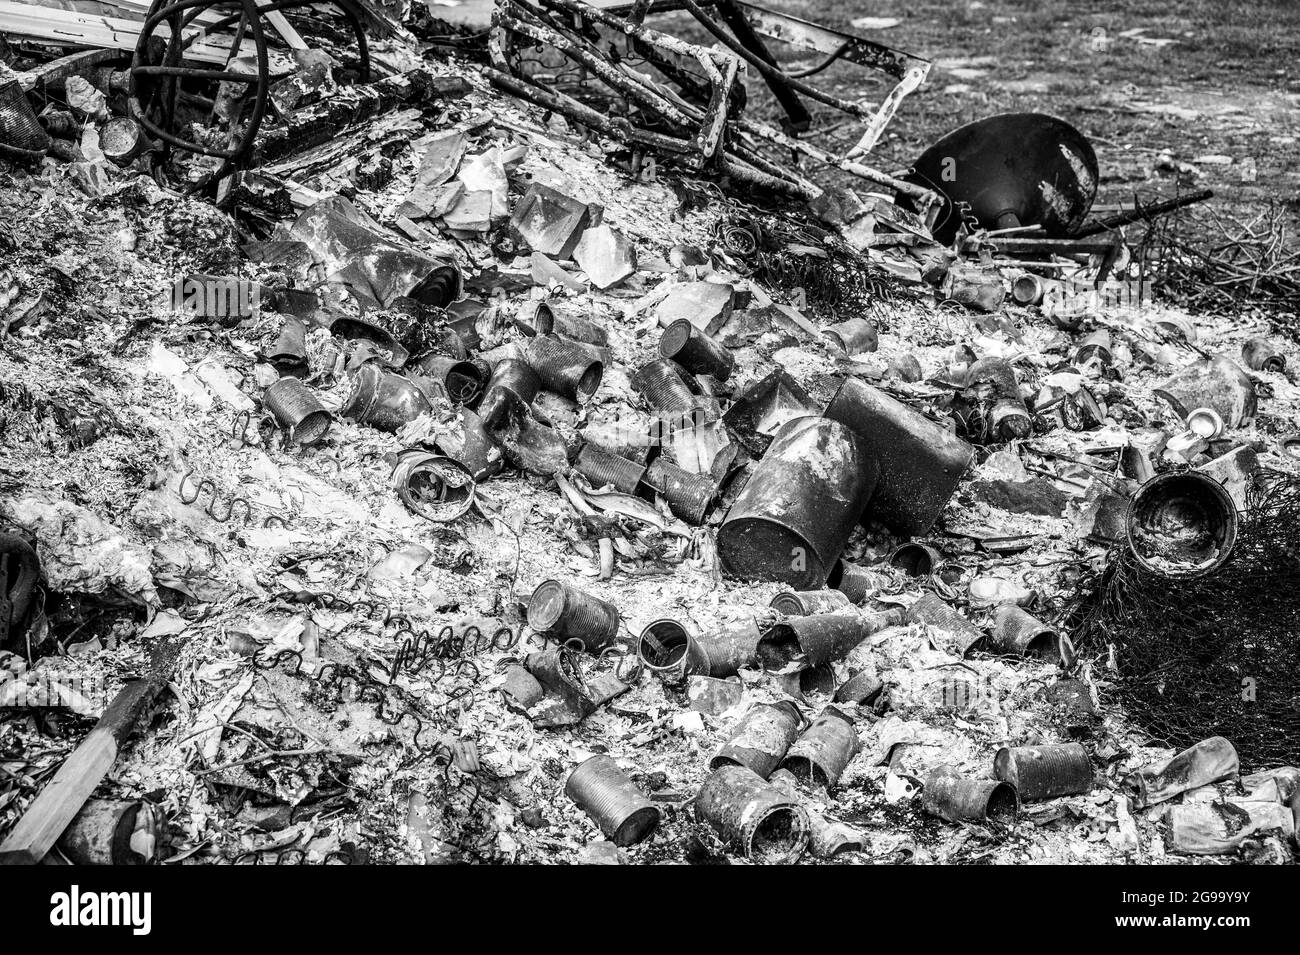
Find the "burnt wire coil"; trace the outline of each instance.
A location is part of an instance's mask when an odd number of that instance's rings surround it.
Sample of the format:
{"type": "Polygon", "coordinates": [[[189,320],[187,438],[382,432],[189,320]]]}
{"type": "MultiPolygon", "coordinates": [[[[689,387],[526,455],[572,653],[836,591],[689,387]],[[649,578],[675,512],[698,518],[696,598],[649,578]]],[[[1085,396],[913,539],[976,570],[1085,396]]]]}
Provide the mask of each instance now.
{"type": "MultiPolygon", "coordinates": [[[[234,519],[236,511],[242,511],[244,527],[254,524],[253,504],[249,499],[241,495],[223,495],[213,480],[208,477],[193,481],[194,469],[192,468],[183,473],[178,486],[178,496],[183,504],[193,505],[206,493],[211,496],[203,510],[208,516],[221,523],[229,523],[234,519]],[[192,494],[186,494],[186,482],[193,484],[194,490],[192,494]]],[[[276,525],[286,528],[287,522],[281,515],[270,514],[262,519],[260,527],[270,527],[276,525]]]]}

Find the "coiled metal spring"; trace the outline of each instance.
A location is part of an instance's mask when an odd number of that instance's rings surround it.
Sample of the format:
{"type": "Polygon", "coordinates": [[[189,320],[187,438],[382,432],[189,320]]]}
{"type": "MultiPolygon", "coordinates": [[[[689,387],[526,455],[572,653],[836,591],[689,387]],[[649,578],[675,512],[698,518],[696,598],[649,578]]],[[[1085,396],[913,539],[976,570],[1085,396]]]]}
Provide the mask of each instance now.
{"type": "MultiPolygon", "coordinates": [[[[244,527],[254,524],[253,504],[249,499],[241,495],[224,496],[211,478],[203,478],[197,481],[193,481],[194,469],[190,467],[182,476],[178,485],[178,494],[181,501],[187,505],[195,504],[206,491],[210,496],[210,500],[203,509],[208,516],[221,523],[229,523],[234,518],[236,510],[242,510],[244,527]],[[186,488],[187,481],[194,487],[193,494],[187,494],[186,488]]],[[[285,527],[287,523],[281,515],[269,514],[260,522],[262,527],[278,526],[285,527]]]]}

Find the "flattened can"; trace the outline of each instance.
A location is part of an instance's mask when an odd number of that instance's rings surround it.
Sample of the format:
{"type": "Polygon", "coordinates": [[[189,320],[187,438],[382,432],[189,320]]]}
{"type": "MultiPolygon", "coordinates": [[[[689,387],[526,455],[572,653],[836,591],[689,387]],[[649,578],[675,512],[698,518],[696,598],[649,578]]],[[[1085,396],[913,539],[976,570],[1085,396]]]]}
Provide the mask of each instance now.
{"type": "Polygon", "coordinates": [[[850,428],[827,418],[807,416],[792,419],[779,430],[767,452],[755,468],[718,531],[717,548],[725,572],[740,579],[779,581],[797,590],[810,590],[822,587],[876,487],[878,469],[850,428]]]}
{"type": "Polygon", "coordinates": [[[867,455],[875,461],[880,474],[871,503],[863,516],[879,520],[895,532],[912,537],[928,532],[955,491],[974,454],[973,448],[948,430],[881,391],[853,378],[846,378],[826,409],[825,416],[846,425],[858,435],[867,455]]]}
{"type": "Polygon", "coordinates": [[[787,700],[773,704],[759,703],[750,708],[737,724],[729,740],[710,762],[710,770],[726,765],[742,765],[764,779],[775,770],[796,738],[802,719],[796,707],[787,700]]]}
{"type": "Polygon", "coordinates": [[[744,766],[724,765],[714,770],[695,798],[695,810],[698,821],[709,825],[733,848],[755,862],[774,864],[791,864],[801,856],[808,843],[810,824],[806,810],[793,799],[744,766]]]}
{"type": "Polygon", "coordinates": [[[533,630],[566,642],[573,640],[581,643],[588,652],[598,652],[615,641],[621,616],[615,606],[588,593],[556,580],[546,580],[535,589],[530,599],[527,612],[528,624],[533,630]]]}
{"type": "Polygon", "coordinates": [[[1046,800],[1062,796],[1089,792],[1094,786],[1094,772],[1086,749],[1079,742],[1038,746],[1004,747],[997,752],[994,762],[994,773],[997,778],[1015,787],[1020,799],[1024,801],[1046,800]]]}
{"type": "Polygon", "coordinates": [[[661,817],[660,810],[646,797],[618,766],[614,759],[606,755],[595,755],[582,762],[570,775],[565,785],[565,794],[595,821],[605,836],[617,846],[629,846],[644,841],[658,825],[661,817]]]}
{"type": "Polygon", "coordinates": [[[828,705],[791,747],[780,765],[798,778],[829,789],[835,786],[842,774],[860,748],[860,742],[852,720],[837,708],[828,705]]]}

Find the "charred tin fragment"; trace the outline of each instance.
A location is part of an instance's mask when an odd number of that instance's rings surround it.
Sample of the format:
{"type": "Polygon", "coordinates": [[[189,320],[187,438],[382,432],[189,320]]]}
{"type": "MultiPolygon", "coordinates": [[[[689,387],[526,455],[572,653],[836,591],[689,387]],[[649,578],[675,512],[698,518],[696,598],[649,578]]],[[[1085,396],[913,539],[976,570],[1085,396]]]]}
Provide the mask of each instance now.
{"type": "Polygon", "coordinates": [[[724,765],[743,765],[764,780],[775,770],[797,736],[802,718],[797,708],[787,700],[775,704],[759,703],[751,707],[736,725],[728,741],[710,762],[710,769],[715,770],[724,765]]]}
{"type": "Polygon", "coordinates": [[[679,319],[668,326],[662,334],[659,345],[659,353],[665,359],[669,359],[693,374],[710,376],[724,382],[734,370],[735,360],[731,352],[715,340],[694,327],[688,319],[679,319]]]}
{"type": "Polygon", "coordinates": [[[542,387],[541,378],[528,362],[517,359],[506,359],[498,362],[486,386],[484,396],[478,411],[488,429],[500,427],[510,415],[518,413],[530,405],[542,387]]]}
{"type": "Polygon", "coordinates": [[[994,771],[997,778],[1015,787],[1021,801],[1036,801],[1089,792],[1094,786],[1094,772],[1086,749],[1079,743],[1068,743],[1037,746],[1003,747],[997,752],[994,762],[994,771]]]}
{"type": "Polygon", "coordinates": [[[555,580],[546,580],[535,589],[530,599],[527,612],[528,625],[535,631],[564,642],[577,641],[589,652],[598,652],[613,643],[617,636],[620,619],[618,610],[615,606],[584,591],[555,580]]]}
{"type": "Polygon", "coordinates": [[[860,743],[852,720],[843,711],[828,705],[792,745],[780,765],[801,780],[830,789],[834,786],[860,748],[860,743]]]}
{"type": "Polygon", "coordinates": [[[741,579],[778,581],[800,591],[822,587],[876,486],[877,466],[850,429],[834,420],[817,417],[803,417],[787,422],[754,470],[718,531],[718,550],[724,572],[741,579]]]}
{"type": "Polygon", "coordinates": [[[636,786],[608,755],[596,755],[587,759],[571,773],[565,785],[565,794],[593,819],[607,838],[618,846],[633,846],[648,837],[658,825],[661,817],[660,811],[636,786]]]}
{"type": "Polygon", "coordinates": [[[787,618],[774,624],[763,636],[759,643],[759,656],[765,667],[771,670],[781,670],[801,653],[810,665],[816,666],[841,659],[870,635],[898,621],[902,611],[888,611],[865,616],[855,612],[828,613],[810,616],[787,618]]]}
{"type": "Polygon", "coordinates": [[[806,849],[810,828],[807,812],[793,799],[744,766],[724,765],[715,770],[705,782],[695,800],[696,818],[709,825],[733,848],[754,862],[772,864],[794,863],[806,849]]]}

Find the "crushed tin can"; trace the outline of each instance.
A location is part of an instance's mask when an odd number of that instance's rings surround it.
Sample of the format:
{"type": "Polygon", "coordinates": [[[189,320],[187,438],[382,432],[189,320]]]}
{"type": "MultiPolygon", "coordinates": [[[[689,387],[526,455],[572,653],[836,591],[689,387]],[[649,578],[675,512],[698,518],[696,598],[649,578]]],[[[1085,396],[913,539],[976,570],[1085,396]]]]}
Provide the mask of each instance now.
{"type": "Polygon", "coordinates": [[[721,419],[727,428],[754,457],[762,457],[780,429],[791,419],[819,414],[819,405],[783,368],[777,368],[737,396],[721,419]]]}
{"type": "Polygon", "coordinates": [[[868,670],[863,670],[844,682],[836,691],[833,697],[834,702],[849,703],[860,705],[870,705],[879,697],[884,687],[882,681],[872,672],[868,670]]]}
{"type": "Polygon", "coordinates": [[[785,591],[776,595],[768,605],[782,616],[803,616],[831,612],[847,608],[852,605],[849,597],[839,590],[822,590],[818,591],[785,591]]]}
{"type": "Polygon", "coordinates": [[[1286,368],[1286,358],[1265,338],[1253,338],[1244,343],[1242,349],[1242,357],[1247,368],[1254,371],[1262,371],[1281,374],[1286,368]]]}
{"type": "Polygon", "coordinates": [[[333,336],[354,341],[367,341],[376,346],[382,357],[386,356],[385,364],[392,368],[400,370],[410,358],[409,352],[391,331],[379,324],[360,318],[348,316],[342,316],[333,320],[328,329],[333,336]]]}
{"type": "Polygon", "coordinates": [[[715,481],[708,475],[689,472],[664,458],[661,454],[647,468],[643,483],[665,498],[673,515],[688,523],[695,525],[702,524],[710,507],[717,496],[718,487],[715,481]]]}
{"type": "Polygon", "coordinates": [[[929,530],[942,512],[972,460],[975,449],[948,430],[876,388],[853,378],[846,378],[825,410],[826,417],[840,422],[856,432],[868,456],[874,460],[880,473],[870,505],[863,516],[878,520],[902,536],[920,536],[929,530]]]}
{"type": "Polygon", "coordinates": [[[946,634],[945,648],[959,656],[965,656],[985,635],[967,618],[947,605],[943,600],[932,593],[925,593],[906,610],[905,620],[909,623],[923,623],[946,634]]]}
{"type": "Polygon", "coordinates": [[[542,387],[541,378],[531,365],[521,359],[505,359],[497,363],[484,390],[484,396],[477,410],[488,429],[500,428],[509,416],[520,413],[530,405],[542,387]]]}
{"type": "Polygon", "coordinates": [[[526,352],[527,363],[535,370],[545,388],[569,399],[583,403],[589,401],[599,389],[603,374],[604,364],[592,355],[582,344],[553,335],[538,335],[528,341],[526,352]]]}
{"type": "Polygon", "coordinates": [[[791,746],[780,765],[799,779],[829,789],[834,787],[849,764],[860,749],[860,742],[852,719],[835,707],[828,705],[791,746]]]}
{"type": "Polygon", "coordinates": [[[1065,635],[1047,625],[1014,604],[1006,604],[999,607],[994,615],[993,627],[989,640],[990,647],[997,652],[1038,658],[1068,667],[1073,661],[1073,645],[1065,635]]]}
{"type": "Polygon", "coordinates": [[[873,352],[878,349],[879,341],[877,329],[871,322],[860,318],[852,318],[829,326],[822,330],[823,335],[849,356],[873,352]]]}
{"type": "Polygon", "coordinates": [[[593,820],[608,839],[618,846],[634,845],[646,839],[660,823],[661,811],[646,797],[608,755],[595,755],[582,762],[569,776],[565,785],[565,794],[593,820]]]}
{"type": "Polygon", "coordinates": [[[1021,801],[1036,801],[1089,792],[1094,786],[1094,771],[1086,749],[1079,742],[1036,746],[1002,747],[995,756],[994,771],[996,778],[1014,786],[1021,801]]]}
{"type": "Polygon", "coordinates": [[[758,645],[762,634],[756,622],[751,619],[695,637],[696,644],[704,653],[708,661],[707,676],[721,678],[735,676],[740,669],[756,667],[758,663],[758,645]]]}
{"type": "Polygon", "coordinates": [[[482,482],[503,470],[505,461],[502,451],[490,435],[481,417],[469,408],[462,407],[459,411],[461,427],[458,437],[454,432],[439,438],[438,447],[464,466],[476,482],[482,482]]]}
{"type": "Polygon", "coordinates": [[[688,676],[698,674],[707,674],[709,667],[707,652],[699,646],[684,626],[675,620],[662,619],[651,622],[643,629],[637,642],[637,653],[645,668],[652,674],[668,682],[679,682],[688,676]]]}
{"type": "Polygon", "coordinates": [[[729,846],[755,862],[769,864],[789,864],[795,862],[805,851],[809,839],[810,823],[806,810],[795,800],[744,766],[724,765],[714,771],[704,783],[694,801],[696,817],[713,828],[729,846]]]}
{"type": "Polygon", "coordinates": [[[620,621],[618,609],[614,605],[576,588],[556,580],[546,580],[533,591],[527,610],[528,624],[533,630],[566,643],[573,641],[579,643],[589,652],[596,653],[615,642],[620,621]]]}
{"type": "Polygon", "coordinates": [[[432,522],[443,523],[454,521],[468,512],[475,502],[476,483],[469,469],[453,458],[429,453],[416,448],[405,450],[399,454],[392,473],[393,485],[404,505],[412,512],[432,522]]]}
{"type": "Polygon", "coordinates": [[[332,416],[312,391],[297,378],[285,377],[268,387],[263,394],[263,402],[278,424],[287,433],[290,443],[305,446],[317,444],[325,438],[332,421],[332,416]]]}
{"type": "Polygon", "coordinates": [[[925,811],[951,822],[977,821],[1010,824],[1014,821],[1019,809],[1017,793],[1013,786],[998,779],[970,779],[959,776],[952,767],[942,766],[931,772],[925,779],[921,805],[925,811]]]}
{"type": "Polygon", "coordinates": [[[796,737],[803,720],[797,708],[789,700],[776,703],[757,703],[750,708],[735,726],[728,741],[711,760],[709,766],[712,771],[726,765],[742,765],[765,780],[778,766],[796,737]]]}
{"type": "Polygon", "coordinates": [[[879,590],[889,587],[892,583],[887,575],[841,559],[836,560],[827,579],[827,586],[840,591],[846,595],[851,603],[855,605],[861,604],[869,596],[879,590]]]}
{"type": "Polygon", "coordinates": [[[647,470],[644,466],[611,453],[605,452],[589,445],[584,445],[580,451],[575,464],[576,469],[590,482],[593,488],[611,486],[624,494],[635,494],[646,475],[647,470]]]}
{"type": "Polygon", "coordinates": [[[719,528],[717,539],[718,553],[725,573],[740,579],[778,581],[797,590],[810,590],[822,587],[876,487],[878,468],[849,427],[825,417],[795,418],[783,426],[756,467],[719,528]]]}
{"type": "Polygon", "coordinates": [[[1129,503],[1126,521],[1126,531],[1129,547],[1138,564],[1149,573],[1168,578],[1195,578],[1211,573],[1223,565],[1231,555],[1238,533],[1238,512],[1229,492],[1214,478],[1196,470],[1160,474],[1140,487],[1129,503]]]}
{"type": "Polygon", "coordinates": [[[680,319],[670,324],[662,333],[659,344],[659,353],[661,357],[672,361],[692,374],[711,376],[719,381],[724,381],[734,372],[735,360],[731,352],[717,341],[694,327],[688,319],[680,319]]]}
{"type": "Polygon", "coordinates": [[[575,444],[566,440],[563,434],[536,421],[527,412],[516,415],[507,415],[504,424],[489,430],[491,437],[501,448],[505,458],[512,466],[532,474],[548,477],[564,472],[569,466],[576,450],[575,444]]]}
{"type": "Polygon", "coordinates": [[[424,393],[410,380],[400,375],[383,371],[373,364],[367,363],[361,367],[353,377],[351,389],[340,411],[342,416],[384,431],[394,432],[422,415],[432,412],[432,407],[424,393]]]}
{"type": "Polygon", "coordinates": [[[942,556],[935,548],[916,542],[908,542],[899,546],[890,554],[889,561],[890,565],[901,570],[911,577],[928,577],[936,571],[942,563],[942,556]]]}

